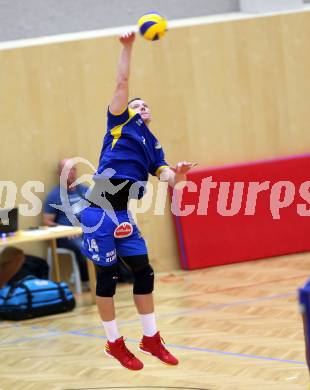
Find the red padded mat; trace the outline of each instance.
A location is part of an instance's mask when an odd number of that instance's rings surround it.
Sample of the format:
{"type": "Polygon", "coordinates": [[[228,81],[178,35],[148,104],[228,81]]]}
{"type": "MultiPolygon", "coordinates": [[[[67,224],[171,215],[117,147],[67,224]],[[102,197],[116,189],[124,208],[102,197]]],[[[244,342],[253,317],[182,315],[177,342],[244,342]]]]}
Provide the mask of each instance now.
{"type": "Polygon", "coordinates": [[[299,252],[309,251],[310,247],[310,154],[299,156],[293,156],[273,160],[252,162],[252,163],[194,170],[188,176],[188,180],[193,182],[194,191],[197,186],[197,191],[191,193],[186,187],[183,191],[182,201],[178,209],[183,210],[191,204],[195,210],[187,216],[174,216],[182,269],[194,269],[258,259],[263,258],[299,252]],[[249,182],[264,183],[267,189],[258,193],[255,201],[255,196],[249,194],[249,187],[257,186],[249,182]],[[232,201],[233,186],[238,182],[245,187],[236,192],[233,211],[229,211],[232,201]],[[209,203],[207,191],[203,190],[203,179],[205,184],[209,182],[217,183],[217,187],[211,189],[209,195],[209,203]],[[230,183],[226,205],[225,189],[229,185],[224,183],[230,183]],[[198,215],[198,210],[204,215],[198,215]]]}

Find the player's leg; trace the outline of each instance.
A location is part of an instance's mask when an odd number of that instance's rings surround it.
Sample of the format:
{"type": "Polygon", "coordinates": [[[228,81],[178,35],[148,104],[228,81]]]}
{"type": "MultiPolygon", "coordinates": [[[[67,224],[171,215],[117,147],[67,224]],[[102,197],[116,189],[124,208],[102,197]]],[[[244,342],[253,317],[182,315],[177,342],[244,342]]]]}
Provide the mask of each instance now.
{"type": "MultiPolygon", "coordinates": [[[[139,314],[143,330],[143,337],[140,344],[140,350],[145,353],[155,356],[165,363],[172,365],[177,365],[178,361],[165,347],[156,326],[156,322],[154,310],[154,301],[153,297],[154,281],[154,272],[149,262],[146,245],[144,240],[136,225],[131,224],[131,228],[126,230],[131,233],[125,237],[120,237],[116,238],[116,243],[117,253],[122,259],[132,270],[134,276],[133,293],[134,301],[139,314]]],[[[130,223],[128,220],[126,223],[130,223]]]]}
{"type": "MultiPolygon", "coordinates": [[[[114,265],[104,266],[96,264],[95,269],[96,267],[96,303],[98,307],[99,313],[104,325],[108,322],[114,321],[115,319],[114,296],[116,291],[117,279],[117,268],[116,263],[114,265]]],[[[110,341],[115,341],[119,336],[117,328],[111,330],[113,334],[109,335],[109,330],[105,328],[109,342],[110,341]]]]}
{"type": "Polygon", "coordinates": [[[153,269],[150,265],[147,253],[145,254],[136,255],[130,256],[124,256],[119,258],[131,269],[134,277],[133,292],[134,302],[139,314],[148,314],[154,312],[154,302],[152,293],[154,288],[154,273],[153,269]]]}
{"type": "MultiPolygon", "coordinates": [[[[154,301],[153,297],[154,281],[154,272],[152,268],[149,263],[148,254],[139,254],[141,255],[126,256],[122,256],[121,260],[131,269],[134,276],[133,290],[133,294],[134,302],[138,312],[142,316],[147,315],[154,314],[154,301]]],[[[156,333],[155,319],[150,329],[146,328],[144,330],[144,334],[152,335],[156,333]]],[[[124,253],[124,247],[123,249],[122,253],[124,253]]]]}
{"type": "Polygon", "coordinates": [[[303,325],[304,336],[305,346],[305,350],[306,360],[308,367],[309,373],[310,371],[310,303],[309,299],[310,293],[310,278],[303,287],[299,289],[298,294],[299,292],[299,300],[300,310],[302,315],[303,325]]]}
{"type": "Polygon", "coordinates": [[[139,370],[143,368],[143,363],[132,354],[127,348],[122,337],[119,334],[115,317],[114,296],[116,291],[117,277],[117,259],[114,239],[113,234],[114,225],[109,218],[102,218],[104,213],[101,209],[90,207],[82,212],[81,219],[82,225],[88,227],[98,225],[98,222],[102,219],[100,226],[94,231],[89,232],[88,229],[84,229],[83,239],[84,243],[83,253],[89,259],[94,262],[96,269],[96,303],[108,341],[105,347],[105,352],[108,356],[116,359],[125,367],[132,370],[139,370]]]}
{"type": "Polygon", "coordinates": [[[119,333],[115,317],[114,295],[115,295],[117,280],[117,266],[116,263],[108,266],[96,265],[97,282],[96,289],[96,301],[99,312],[105,331],[108,340],[105,347],[105,353],[109,356],[116,359],[125,367],[132,370],[139,370],[143,368],[143,363],[132,354],[125,345],[123,337],[119,335],[119,333]]]}
{"type": "Polygon", "coordinates": [[[139,313],[143,331],[143,337],[140,343],[140,350],[145,353],[155,356],[163,362],[172,365],[177,365],[178,361],[165,347],[159,331],[157,329],[154,308],[154,300],[153,296],[154,282],[154,272],[149,263],[148,254],[142,255],[122,256],[122,260],[131,268],[134,275],[133,295],[135,304],[139,313]]]}

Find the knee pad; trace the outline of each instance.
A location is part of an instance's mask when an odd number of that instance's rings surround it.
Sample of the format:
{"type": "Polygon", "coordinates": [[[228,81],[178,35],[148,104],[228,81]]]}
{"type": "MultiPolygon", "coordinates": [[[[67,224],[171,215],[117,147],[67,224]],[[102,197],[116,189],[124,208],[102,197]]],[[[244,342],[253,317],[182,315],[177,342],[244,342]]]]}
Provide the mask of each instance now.
{"type": "Polygon", "coordinates": [[[134,274],[134,280],[133,293],[136,294],[149,294],[153,291],[154,287],[154,272],[152,267],[148,264],[142,268],[133,272],[134,274]]]}
{"type": "Polygon", "coordinates": [[[105,267],[96,265],[96,275],[97,279],[96,290],[96,295],[100,297],[113,297],[115,294],[118,277],[117,274],[117,267],[115,263],[114,265],[105,267]]]}

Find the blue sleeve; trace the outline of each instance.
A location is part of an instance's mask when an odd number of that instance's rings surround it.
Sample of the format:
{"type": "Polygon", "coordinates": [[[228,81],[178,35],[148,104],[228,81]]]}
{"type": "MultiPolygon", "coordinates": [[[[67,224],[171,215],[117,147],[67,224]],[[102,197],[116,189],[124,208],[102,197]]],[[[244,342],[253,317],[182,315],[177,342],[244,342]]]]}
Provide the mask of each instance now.
{"type": "Polygon", "coordinates": [[[165,155],[163,150],[161,146],[157,140],[155,138],[154,149],[154,160],[149,173],[154,176],[156,176],[158,169],[162,167],[169,167],[169,165],[165,160],[165,155]]]}
{"type": "Polygon", "coordinates": [[[50,214],[57,214],[58,210],[54,208],[51,204],[60,204],[61,202],[60,198],[60,194],[57,188],[54,188],[47,196],[44,202],[43,209],[44,212],[50,214]]]}
{"type": "Polygon", "coordinates": [[[129,118],[130,116],[129,111],[127,106],[125,110],[123,113],[122,113],[118,115],[112,114],[108,108],[107,117],[107,126],[108,130],[110,130],[117,126],[121,125],[126,122],[129,118]]]}

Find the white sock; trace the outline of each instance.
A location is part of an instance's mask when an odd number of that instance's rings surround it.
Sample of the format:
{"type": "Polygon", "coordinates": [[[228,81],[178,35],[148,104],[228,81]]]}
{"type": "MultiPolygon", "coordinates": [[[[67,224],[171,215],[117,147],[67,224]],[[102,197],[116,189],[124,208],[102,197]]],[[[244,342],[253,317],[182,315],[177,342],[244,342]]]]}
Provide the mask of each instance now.
{"type": "Polygon", "coordinates": [[[155,316],[154,312],[149,314],[144,314],[140,315],[140,317],[143,329],[143,334],[146,336],[150,337],[154,335],[157,331],[155,316]]]}
{"type": "Polygon", "coordinates": [[[102,321],[108,341],[113,342],[120,337],[115,319],[111,321],[102,321]]]}

